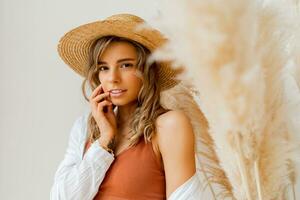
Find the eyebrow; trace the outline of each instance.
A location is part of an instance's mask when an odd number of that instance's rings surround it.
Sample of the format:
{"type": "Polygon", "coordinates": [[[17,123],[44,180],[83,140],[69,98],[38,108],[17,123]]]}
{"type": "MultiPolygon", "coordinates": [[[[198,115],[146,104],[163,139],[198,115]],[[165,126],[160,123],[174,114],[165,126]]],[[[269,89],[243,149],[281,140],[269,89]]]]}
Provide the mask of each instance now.
{"type": "MultiPolygon", "coordinates": [[[[133,61],[136,59],[132,58],[122,58],[124,59],[120,59],[116,62],[118,63],[126,61],[133,61]]],[[[98,61],[98,65],[105,64],[107,63],[103,61],[98,61]]]]}

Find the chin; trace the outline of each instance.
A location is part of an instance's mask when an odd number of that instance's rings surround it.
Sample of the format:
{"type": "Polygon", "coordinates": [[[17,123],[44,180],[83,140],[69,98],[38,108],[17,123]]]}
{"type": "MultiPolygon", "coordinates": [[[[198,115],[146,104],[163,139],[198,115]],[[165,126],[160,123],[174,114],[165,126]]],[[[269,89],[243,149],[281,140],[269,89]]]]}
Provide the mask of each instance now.
{"type": "Polygon", "coordinates": [[[123,106],[123,104],[118,102],[119,103],[113,102],[112,101],[113,105],[118,106],[123,106]]]}
{"type": "Polygon", "coordinates": [[[118,100],[114,99],[112,99],[112,103],[116,106],[124,106],[136,103],[136,101],[131,101],[119,99],[118,100]]]}
{"type": "Polygon", "coordinates": [[[128,104],[128,102],[123,100],[113,100],[113,98],[111,101],[114,105],[119,106],[123,106],[128,104]]]}

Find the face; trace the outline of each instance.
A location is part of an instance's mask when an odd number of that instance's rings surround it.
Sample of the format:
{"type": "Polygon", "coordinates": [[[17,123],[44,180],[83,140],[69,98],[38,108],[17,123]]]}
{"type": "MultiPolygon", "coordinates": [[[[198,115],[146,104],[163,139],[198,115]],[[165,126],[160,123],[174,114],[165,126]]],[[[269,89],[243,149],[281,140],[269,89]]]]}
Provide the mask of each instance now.
{"type": "Polygon", "coordinates": [[[136,66],[137,60],[137,55],[135,47],[130,43],[118,41],[110,43],[101,56],[98,61],[99,75],[99,79],[102,85],[104,92],[110,92],[110,98],[113,104],[119,106],[123,106],[129,104],[136,103],[137,98],[140,90],[142,86],[142,80],[139,75],[140,73],[136,66]]]}

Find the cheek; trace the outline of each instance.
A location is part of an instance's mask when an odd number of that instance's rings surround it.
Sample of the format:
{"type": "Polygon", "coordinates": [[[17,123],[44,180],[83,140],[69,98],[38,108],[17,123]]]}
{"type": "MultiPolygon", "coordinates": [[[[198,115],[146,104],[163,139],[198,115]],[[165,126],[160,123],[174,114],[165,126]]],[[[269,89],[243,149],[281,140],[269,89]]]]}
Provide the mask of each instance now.
{"type": "Polygon", "coordinates": [[[128,80],[128,81],[133,89],[134,88],[136,89],[134,90],[139,90],[141,87],[143,83],[143,81],[139,78],[134,75],[132,75],[128,80]]]}
{"type": "Polygon", "coordinates": [[[99,81],[101,85],[104,92],[107,92],[107,88],[105,83],[106,82],[101,79],[100,78],[99,76],[99,81]]]}
{"type": "Polygon", "coordinates": [[[129,77],[133,83],[134,82],[136,84],[141,84],[143,82],[143,78],[142,74],[139,70],[135,70],[137,71],[132,72],[129,77]]]}
{"type": "Polygon", "coordinates": [[[101,75],[98,75],[98,80],[99,78],[100,84],[103,80],[103,79],[101,75]]]}
{"type": "Polygon", "coordinates": [[[102,84],[102,88],[104,93],[108,91],[108,89],[106,85],[102,83],[101,86],[102,84]]]}

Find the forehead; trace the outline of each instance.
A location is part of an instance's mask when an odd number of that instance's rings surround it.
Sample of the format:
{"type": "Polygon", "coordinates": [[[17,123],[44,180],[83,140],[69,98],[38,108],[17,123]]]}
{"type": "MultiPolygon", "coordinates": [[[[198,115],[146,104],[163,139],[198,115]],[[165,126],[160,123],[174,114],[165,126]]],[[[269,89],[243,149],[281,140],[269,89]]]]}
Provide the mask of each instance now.
{"type": "Polygon", "coordinates": [[[131,43],[124,41],[114,41],[108,45],[102,54],[99,58],[99,60],[104,61],[109,60],[107,61],[123,58],[132,58],[136,59],[137,55],[137,53],[135,47],[131,43]]]}

